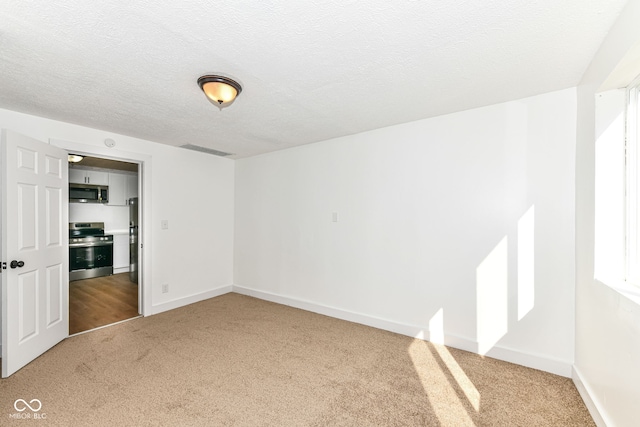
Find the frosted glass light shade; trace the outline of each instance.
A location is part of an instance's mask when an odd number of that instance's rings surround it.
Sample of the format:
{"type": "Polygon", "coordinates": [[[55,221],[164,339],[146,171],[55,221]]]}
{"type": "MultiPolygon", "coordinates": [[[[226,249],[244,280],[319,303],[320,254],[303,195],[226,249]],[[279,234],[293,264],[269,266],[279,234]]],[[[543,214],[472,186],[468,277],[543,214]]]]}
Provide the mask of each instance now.
{"type": "Polygon", "coordinates": [[[242,90],[240,84],[229,78],[221,76],[209,75],[207,76],[203,76],[198,79],[198,83],[210,102],[222,109],[232,103],[242,90]]]}

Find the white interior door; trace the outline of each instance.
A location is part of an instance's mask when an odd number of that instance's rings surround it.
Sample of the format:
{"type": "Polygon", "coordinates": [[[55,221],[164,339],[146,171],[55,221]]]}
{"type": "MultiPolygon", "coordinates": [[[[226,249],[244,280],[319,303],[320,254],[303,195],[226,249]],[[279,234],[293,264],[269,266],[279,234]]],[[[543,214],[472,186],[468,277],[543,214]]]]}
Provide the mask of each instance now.
{"type": "Polygon", "coordinates": [[[2,376],[6,378],[68,336],[68,171],[67,152],[62,149],[7,130],[1,130],[2,178],[2,260],[7,266],[1,271],[2,285],[2,376]]]}

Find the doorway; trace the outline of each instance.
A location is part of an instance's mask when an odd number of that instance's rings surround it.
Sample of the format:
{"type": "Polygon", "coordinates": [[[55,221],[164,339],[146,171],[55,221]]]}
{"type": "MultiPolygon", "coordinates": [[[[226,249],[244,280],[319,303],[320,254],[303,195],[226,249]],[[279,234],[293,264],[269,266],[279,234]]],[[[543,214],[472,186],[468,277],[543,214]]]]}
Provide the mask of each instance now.
{"type": "MultiPolygon", "coordinates": [[[[150,211],[144,207],[151,205],[150,181],[152,166],[151,155],[114,150],[114,140],[105,140],[105,147],[49,138],[49,143],[6,129],[0,129],[0,143],[3,171],[0,181],[3,195],[0,208],[2,242],[1,255],[10,254],[11,262],[6,263],[9,268],[0,275],[2,294],[0,298],[2,317],[1,348],[2,377],[8,377],[69,336],[69,248],[68,230],[69,208],[68,154],[75,153],[137,164],[138,172],[137,181],[140,205],[139,215],[140,227],[138,249],[139,262],[138,275],[138,312],[142,315],[151,313],[150,292],[145,278],[150,276],[151,249],[144,225],[150,223],[150,211]]],[[[125,244],[128,236],[124,231],[125,244]]]]}
{"type": "Polygon", "coordinates": [[[140,298],[138,262],[137,256],[139,165],[135,163],[90,156],[77,155],[74,162],[69,161],[69,186],[81,190],[98,188],[106,193],[97,200],[70,196],[69,203],[70,255],[69,308],[69,334],[73,335],[140,316],[140,298]],[[99,239],[102,246],[98,247],[91,241],[80,247],[71,247],[83,244],[71,241],[72,229],[77,231],[77,226],[92,225],[93,234],[83,239],[99,239]]]}

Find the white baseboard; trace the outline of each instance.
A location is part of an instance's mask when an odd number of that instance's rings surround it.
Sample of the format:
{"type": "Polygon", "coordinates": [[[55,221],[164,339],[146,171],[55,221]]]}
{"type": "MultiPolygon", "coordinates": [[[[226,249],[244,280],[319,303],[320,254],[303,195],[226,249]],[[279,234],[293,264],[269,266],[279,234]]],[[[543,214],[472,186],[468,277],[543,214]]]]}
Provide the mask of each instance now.
{"type": "Polygon", "coordinates": [[[241,286],[234,285],[232,291],[240,294],[254,297],[260,299],[277,303],[324,315],[365,325],[405,335],[416,336],[426,333],[423,328],[402,324],[387,320],[364,315],[303,300],[284,296],[241,286]]]}
{"type": "MultiPolygon", "coordinates": [[[[400,334],[429,341],[431,336],[427,328],[416,325],[405,324],[389,320],[319,304],[309,301],[280,295],[233,284],[233,292],[309,311],[352,322],[357,323],[400,334]]],[[[572,362],[552,359],[544,356],[526,353],[505,347],[495,346],[485,355],[493,358],[548,372],[570,378],[572,374],[572,362]]],[[[447,346],[471,352],[478,353],[479,345],[474,339],[452,335],[445,335],[443,343],[447,346]]]]}
{"type": "Polygon", "coordinates": [[[117,274],[122,273],[129,272],[130,270],[129,266],[125,267],[123,267],[115,268],[114,266],[113,270],[113,274],[117,274]]]}
{"type": "Polygon", "coordinates": [[[573,362],[552,358],[546,356],[524,352],[507,347],[495,346],[485,354],[486,356],[531,368],[551,373],[571,379],[573,362]]]}
{"type": "Polygon", "coordinates": [[[151,315],[156,314],[184,306],[228,293],[233,291],[232,285],[227,285],[215,289],[200,293],[177,299],[151,306],[151,315]]]}
{"type": "Polygon", "coordinates": [[[596,398],[590,386],[584,380],[578,368],[574,364],[572,371],[572,379],[590,414],[598,427],[605,427],[613,425],[607,418],[601,410],[601,406],[596,398]]]}

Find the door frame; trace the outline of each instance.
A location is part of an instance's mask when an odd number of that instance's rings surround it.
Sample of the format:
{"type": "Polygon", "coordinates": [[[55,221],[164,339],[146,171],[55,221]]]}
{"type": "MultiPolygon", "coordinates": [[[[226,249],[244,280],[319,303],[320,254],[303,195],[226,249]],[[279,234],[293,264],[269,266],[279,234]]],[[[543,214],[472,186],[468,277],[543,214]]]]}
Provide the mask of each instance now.
{"type": "Polygon", "coordinates": [[[151,262],[152,256],[151,233],[147,232],[147,227],[151,222],[151,182],[152,160],[151,156],[145,154],[119,150],[113,147],[94,145],[58,139],[50,138],[48,143],[66,150],[70,153],[134,163],[138,164],[139,229],[139,242],[141,246],[138,250],[139,256],[139,311],[142,316],[152,315],[151,304],[151,262]]]}

